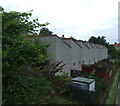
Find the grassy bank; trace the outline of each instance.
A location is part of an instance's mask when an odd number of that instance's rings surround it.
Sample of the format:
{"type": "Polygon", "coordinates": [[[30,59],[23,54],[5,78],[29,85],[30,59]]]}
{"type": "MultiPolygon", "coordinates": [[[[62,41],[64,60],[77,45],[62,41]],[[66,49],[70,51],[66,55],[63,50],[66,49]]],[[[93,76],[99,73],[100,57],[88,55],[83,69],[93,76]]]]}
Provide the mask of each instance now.
{"type": "Polygon", "coordinates": [[[119,68],[118,77],[118,82],[120,82],[120,70],[119,68]]]}
{"type": "Polygon", "coordinates": [[[112,85],[111,87],[107,98],[105,104],[115,104],[116,95],[117,91],[118,79],[118,72],[117,72],[112,85]]]}

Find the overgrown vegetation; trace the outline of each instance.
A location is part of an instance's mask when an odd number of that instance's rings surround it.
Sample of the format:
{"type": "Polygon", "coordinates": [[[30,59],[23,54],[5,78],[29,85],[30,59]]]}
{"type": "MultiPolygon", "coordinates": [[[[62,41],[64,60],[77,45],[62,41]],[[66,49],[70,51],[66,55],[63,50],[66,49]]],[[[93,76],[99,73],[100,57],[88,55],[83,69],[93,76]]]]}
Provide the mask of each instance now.
{"type": "Polygon", "coordinates": [[[56,103],[65,103],[63,102],[72,103],[58,96],[52,97],[53,96],[58,92],[54,86],[52,85],[58,84],[58,91],[59,89],[61,93],[62,91],[62,87],[60,86],[61,82],[64,87],[65,83],[59,78],[55,77],[55,73],[56,73],[61,69],[62,69],[63,65],[59,67],[60,63],[56,63],[51,66],[48,67],[48,64],[49,60],[46,54],[45,49],[50,45],[43,44],[39,44],[34,40],[36,39],[26,39],[22,36],[25,35],[37,35],[38,30],[35,29],[37,28],[41,28],[39,27],[48,25],[48,23],[42,24],[39,23],[37,18],[32,21],[29,20],[32,14],[32,11],[24,13],[17,12],[13,11],[9,12],[5,12],[3,8],[2,11],[2,39],[3,48],[2,55],[3,55],[2,60],[2,65],[3,71],[2,75],[2,79],[3,96],[2,94],[3,100],[3,104],[34,104],[41,103],[39,104],[56,103]],[[54,82],[57,81],[59,82],[54,82]]]}
{"type": "Polygon", "coordinates": [[[89,40],[89,42],[93,42],[92,43],[105,45],[107,48],[109,44],[106,40],[104,36],[100,36],[96,37],[92,36],[91,37],[89,40]]]}
{"type": "Polygon", "coordinates": [[[39,35],[43,36],[48,35],[52,35],[53,32],[51,31],[47,28],[43,27],[44,28],[40,29],[39,35]]]}
{"type": "Polygon", "coordinates": [[[111,87],[106,101],[105,104],[115,104],[116,96],[116,95],[118,88],[117,89],[118,85],[118,72],[115,77],[111,87]]]}
{"type": "MultiPolygon", "coordinates": [[[[44,27],[40,31],[40,35],[48,35],[53,33],[46,28],[45,27],[50,23],[40,24],[37,19],[35,19],[31,21],[29,20],[32,14],[32,11],[23,13],[13,11],[9,12],[5,12],[3,8],[2,9],[2,39],[3,48],[2,55],[2,65],[3,71],[2,75],[3,95],[2,94],[3,100],[3,104],[39,104],[37,103],[44,104],[71,104],[73,103],[68,100],[64,99],[63,95],[67,97],[72,95],[68,85],[71,80],[71,79],[67,77],[67,74],[63,73],[62,76],[55,76],[55,74],[61,70],[62,70],[63,66],[65,66],[60,64],[63,62],[57,62],[51,65],[48,64],[49,60],[46,54],[45,49],[50,46],[49,45],[37,43],[35,39],[26,39],[24,35],[39,35],[36,33],[40,30],[36,30],[36,28],[40,28],[42,26],[44,27]]],[[[102,90],[106,89],[107,85],[102,82],[96,87],[101,87],[102,90]]],[[[106,41],[103,36],[102,38],[97,38],[99,39],[103,39],[105,41],[103,43],[107,42],[106,41]]],[[[112,51],[114,50],[111,47],[111,55],[114,55],[112,51]]],[[[120,63],[118,58],[117,63],[120,64],[120,63]]]]}
{"type": "MultiPolygon", "coordinates": [[[[109,58],[111,61],[115,61],[115,68],[116,66],[115,70],[119,71],[118,72],[114,80],[111,88],[109,92],[109,94],[107,98],[106,104],[114,104],[115,102],[117,90],[118,80],[118,78],[120,71],[119,72],[120,66],[120,50],[115,48],[113,45],[109,45],[108,41],[107,43],[104,36],[100,37],[99,35],[97,38],[93,36],[89,39],[89,41],[94,43],[99,44],[105,45],[108,49],[108,52],[109,58]]],[[[108,65],[108,60],[103,61],[99,62],[96,66],[97,68],[99,65],[100,64],[105,64],[105,61],[108,65]]],[[[107,88],[106,84],[104,87],[105,88],[107,88]]],[[[108,66],[112,66],[112,64],[111,64],[108,66]]]]}
{"type": "Polygon", "coordinates": [[[120,59],[120,50],[116,49],[113,45],[109,44],[109,42],[107,42],[104,36],[100,36],[96,37],[92,36],[91,37],[89,40],[89,42],[93,42],[92,43],[105,45],[108,49],[108,53],[110,57],[111,56],[112,59],[120,59]]]}

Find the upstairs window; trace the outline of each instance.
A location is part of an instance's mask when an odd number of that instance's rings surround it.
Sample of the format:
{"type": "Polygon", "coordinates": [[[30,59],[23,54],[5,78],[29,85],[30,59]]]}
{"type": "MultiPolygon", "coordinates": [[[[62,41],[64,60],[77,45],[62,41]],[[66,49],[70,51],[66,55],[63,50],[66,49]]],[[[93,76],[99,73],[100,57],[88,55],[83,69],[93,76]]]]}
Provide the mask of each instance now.
{"type": "Polygon", "coordinates": [[[89,60],[89,64],[91,62],[90,58],[89,60]]]}
{"type": "Polygon", "coordinates": [[[73,66],[75,66],[75,63],[73,63],[73,66]]]}

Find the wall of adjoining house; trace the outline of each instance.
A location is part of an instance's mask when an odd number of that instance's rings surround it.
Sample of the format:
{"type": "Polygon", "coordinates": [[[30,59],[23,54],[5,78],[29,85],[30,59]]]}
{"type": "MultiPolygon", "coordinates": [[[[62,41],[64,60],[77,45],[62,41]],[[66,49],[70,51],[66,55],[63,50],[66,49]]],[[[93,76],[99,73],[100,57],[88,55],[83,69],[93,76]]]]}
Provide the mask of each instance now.
{"type": "Polygon", "coordinates": [[[78,44],[71,39],[64,40],[63,38],[63,41],[67,43],[67,44],[71,46],[71,52],[70,50],[71,56],[70,54],[71,58],[71,67],[70,65],[71,69],[70,67],[71,70],[76,70],[81,71],[82,57],[81,58],[82,54],[82,50],[81,46],[80,48],[78,44]]]}
{"type": "Polygon", "coordinates": [[[103,53],[103,49],[100,44],[97,44],[99,48],[99,61],[101,61],[104,57],[103,53]]]}
{"type": "Polygon", "coordinates": [[[101,45],[99,46],[102,48],[101,51],[101,59],[102,61],[105,57],[104,51],[104,47],[101,45]]]}
{"type": "Polygon", "coordinates": [[[95,45],[97,49],[96,50],[96,55],[97,53],[96,57],[97,61],[100,61],[100,49],[98,45],[96,43],[95,45]]]}
{"type": "Polygon", "coordinates": [[[90,54],[89,49],[83,42],[81,43],[82,47],[82,62],[83,60],[82,64],[89,64],[89,52],[90,54]]]}
{"type": "Polygon", "coordinates": [[[93,51],[95,51],[93,46],[91,45],[93,44],[87,43],[89,44],[90,52],[90,64],[94,64],[95,62],[95,52],[93,51]]]}
{"type": "Polygon", "coordinates": [[[71,44],[72,50],[71,48],[72,52],[71,51],[72,55],[72,63],[71,68],[72,70],[76,70],[81,71],[81,66],[82,60],[81,62],[82,58],[81,55],[82,57],[82,51],[80,46],[79,48],[79,44],[78,46],[73,40],[71,40],[71,44]]]}
{"type": "Polygon", "coordinates": [[[98,61],[98,57],[97,59],[98,55],[97,52],[97,48],[94,43],[90,43],[93,47],[92,51],[92,55],[94,60],[94,63],[97,63],[98,61]]]}
{"type": "Polygon", "coordinates": [[[67,72],[69,77],[70,76],[70,72],[71,62],[72,58],[71,57],[71,50],[70,46],[66,45],[60,38],[56,37],[55,40],[56,38],[55,51],[56,51],[55,54],[56,52],[55,57],[55,61],[62,61],[64,62],[60,65],[65,64],[64,68],[63,68],[62,72],[56,74],[56,75],[60,75],[65,72],[66,74],[67,72]]]}
{"type": "Polygon", "coordinates": [[[89,63],[87,64],[94,64],[95,60],[94,62],[94,56],[95,54],[94,49],[90,43],[89,42],[85,42],[85,43],[89,48],[89,55],[88,53],[89,59],[89,63]]]}
{"type": "Polygon", "coordinates": [[[37,38],[41,41],[39,42],[42,42],[46,44],[50,44],[50,46],[46,49],[48,57],[49,57],[50,61],[51,64],[55,62],[56,58],[55,60],[56,50],[55,51],[56,47],[56,37],[54,36],[52,37],[41,37],[37,38]]]}
{"type": "Polygon", "coordinates": [[[108,57],[108,50],[105,46],[105,59],[109,58],[108,57]]]}
{"type": "Polygon", "coordinates": [[[68,73],[69,77],[71,73],[70,70],[74,70],[81,71],[82,69],[82,64],[91,64],[91,65],[97,62],[107,58],[108,56],[108,51],[106,47],[101,45],[91,43],[82,41],[74,41],[71,39],[64,39],[57,37],[59,36],[54,36],[50,35],[52,36],[39,37],[36,39],[40,41],[40,43],[42,42],[46,42],[48,44],[49,42],[51,46],[46,49],[48,50],[46,50],[50,60],[50,63],[54,63],[58,61],[63,61],[63,63],[61,63],[66,65],[63,68],[62,72],[57,73],[56,75],[61,75],[63,72],[68,73]]]}

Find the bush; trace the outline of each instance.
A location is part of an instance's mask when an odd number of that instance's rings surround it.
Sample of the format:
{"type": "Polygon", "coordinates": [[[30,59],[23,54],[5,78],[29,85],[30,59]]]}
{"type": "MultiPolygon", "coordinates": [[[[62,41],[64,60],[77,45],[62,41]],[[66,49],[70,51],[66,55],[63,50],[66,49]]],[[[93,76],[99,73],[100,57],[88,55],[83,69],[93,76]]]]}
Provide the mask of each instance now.
{"type": "Polygon", "coordinates": [[[38,99],[43,95],[47,95],[48,92],[52,92],[52,87],[51,89],[50,84],[48,81],[41,77],[37,79],[36,77],[31,77],[27,75],[30,70],[29,71],[30,67],[32,70],[34,67],[41,68],[45,66],[48,62],[49,61],[47,55],[46,57],[45,49],[49,46],[44,44],[39,44],[30,40],[25,40],[23,36],[24,35],[32,35],[32,34],[36,35],[37,33],[36,27],[37,28],[41,27],[39,26],[44,26],[47,24],[42,24],[38,23],[38,19],[35,19],[32,21],[29,20],[31,15],[32,15],[31,11],[26,13],[15,12],[4,12],[3,10],[2,15],[2,19],[3,17],[2,24],[2,45],[3,49],[2,54],[2,67],[3,71],[2,75],[3,87],[3,102],[4,104],[9,103],[7,104],[12,104],[29,103],[27,104],[33,103],[37,103],[41,100],[38,99]]]}
{"type": "Polygon", "coordinates": [[[103,91],[106,90],[107,90],[108,86],[108,84],[104,82],[102,82],[101,87],[103,91]]]}
{"type": "Polygon", "coordinates": [[[8,83],[7,89],[6,87],[5,90],[3,85],[3,104],[34,104],[42,102],[40,100],[41,97],[53,92],[53,89],[51,87],[51,83],[49,82],[43,78],[38,78],[40,79],[34,78],[27,76],[13,75],[15,76],[12,76],[10,81],[8,83]]]}

